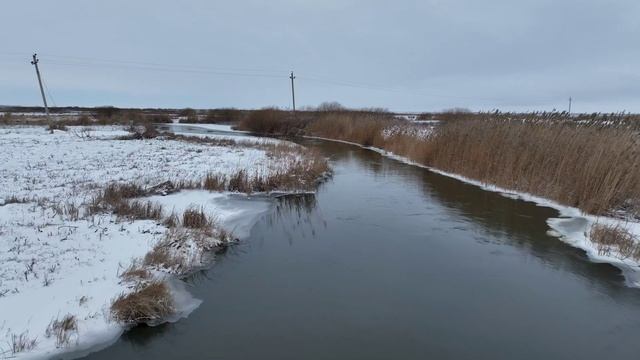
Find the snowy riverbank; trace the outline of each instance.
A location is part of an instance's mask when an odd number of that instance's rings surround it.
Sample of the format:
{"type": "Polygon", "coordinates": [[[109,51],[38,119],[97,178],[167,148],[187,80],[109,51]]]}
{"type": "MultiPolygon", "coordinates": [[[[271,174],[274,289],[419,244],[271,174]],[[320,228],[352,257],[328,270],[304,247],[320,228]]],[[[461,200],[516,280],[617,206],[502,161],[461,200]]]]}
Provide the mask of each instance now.
{"type": "MultiPolygon", "coordinates": [[[[63,353],[80,353],[106,344],[119,336],[127,327],[113,320],[110,312],[111,302],[120,294],[134,291],[134,285],[122,278],[123,273],[167,238],[168,225],[156,220],[124,219],[109,213],[88,214],[85,209],[108,183],[135,183],[145,188],[169,181],[174,183],[199,181],[209,175],[228,176],[242,171],[259,176],[284,173],[297,162],[306,160],[297,145],[284,144],[275,150],[262,146],[263,140],[247,138],[242,143],[226,144],[201,143],[171,139],[121,140],[116,138],[128,134],[120,127],[73,128],[49,134],[41,127],[5,127],[0,129],[0,232],[0,358],[41,358],[63,353]],[[66,317],[74,321],[61,333],[58,326],[66,317]]],[[[268,209],[269,201],[247,201],[233,200],[243,196],[199,190],[186,190],[167,196],[154,195],[143,199],[164,205],[163,216],[168,216],[171,211],[183,211],[192,205],[202,209],[221,227],[235,232],[234,236],[242,236],[260,214],[268,209]]],[[[171,281],[176,308],[176,318],[186,315],[198,302],[185,294],[179,294],[179,282],[171,281]]],[[[211,239],[216,245],[225,239],[211,239]]],[[[191,251],[206,251],[203,247],[191,251]]]]}

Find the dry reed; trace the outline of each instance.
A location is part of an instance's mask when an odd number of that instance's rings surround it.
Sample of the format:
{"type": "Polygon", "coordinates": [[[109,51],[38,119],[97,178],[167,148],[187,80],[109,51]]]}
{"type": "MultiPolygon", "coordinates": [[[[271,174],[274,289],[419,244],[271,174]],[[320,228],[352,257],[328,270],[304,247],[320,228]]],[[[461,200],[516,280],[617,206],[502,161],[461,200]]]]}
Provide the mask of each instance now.
{"type": "Polygon", "coordinates": [[[142,285],[132,293],[122,294],[115,299],[111,305],[111,313],[113,318],[117,321],[121,323],[132,325],[140,323],[151,323],[160,321],[174,313],[175,309],[174,301],[168,287],[164,282],[156,281],[142,285]]]}

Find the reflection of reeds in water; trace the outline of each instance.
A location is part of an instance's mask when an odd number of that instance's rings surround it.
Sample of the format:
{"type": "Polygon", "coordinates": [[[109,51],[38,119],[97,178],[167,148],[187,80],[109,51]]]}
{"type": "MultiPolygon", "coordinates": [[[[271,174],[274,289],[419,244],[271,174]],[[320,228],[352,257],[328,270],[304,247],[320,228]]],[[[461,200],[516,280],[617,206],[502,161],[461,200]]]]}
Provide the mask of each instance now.
{"type": "Polygon", "coordinates": [[[297,239],[316,236],[315,226],[319,222],[326,227],[326,222],[322,220],[317,210],[317,200],[315,194],[291,194],[278,197],[274,210],[265,219],[268,225],[272,227],[281,227],[287,238],[290,243],[297,239]]]}

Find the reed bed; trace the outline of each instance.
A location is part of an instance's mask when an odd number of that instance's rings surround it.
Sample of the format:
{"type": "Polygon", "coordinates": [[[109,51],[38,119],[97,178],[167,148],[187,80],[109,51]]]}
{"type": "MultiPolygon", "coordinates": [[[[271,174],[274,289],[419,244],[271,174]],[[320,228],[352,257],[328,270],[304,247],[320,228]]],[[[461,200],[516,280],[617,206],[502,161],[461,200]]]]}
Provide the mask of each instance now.
{"type": "MultiPolygon", "coordinates": [[[[297,123],[301,134],[352,142],[389,151],[421,164],[464,176],[483,183],[532,194],[553,200],[562,204],[579,208],[586,213],[598,215],[624,215],[640,216],[640,148],[637,117],[626,114],[570,116],[562,113],[542,113],[524,114],[490,113],[452,117],[436,126],[428,137],[415,136],[401,131],[385,137],[385,129],[400,126],[413,126],[406,122],[394,119],[387,114],[354,112],[345,111],[321,114],[297,123]]],[[[291,126],[266,117],[258,120],[271,122],[269,126],[252,124],[253,128],[269,129],[272,133],[291,133],[291,126]]]]}

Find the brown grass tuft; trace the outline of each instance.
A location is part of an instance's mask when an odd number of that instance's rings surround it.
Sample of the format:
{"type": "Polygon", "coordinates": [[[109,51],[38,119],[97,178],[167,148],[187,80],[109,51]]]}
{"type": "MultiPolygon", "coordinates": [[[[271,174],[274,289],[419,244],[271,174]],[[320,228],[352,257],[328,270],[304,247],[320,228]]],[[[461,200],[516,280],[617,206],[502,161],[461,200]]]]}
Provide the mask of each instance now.
{"type": "Polygon", "coordinates": [[[591,229],[589,234],[589,238],[597,247],[599,255],[611,255],[612,251],[615,251],[617,256],[622,259],[631,258],[635,260],[640,260],[640,244],[637,238],[626,229],[619,224],[613,225],[594,224],[591,229]]]}
{"type": "Polygon", "coordinates": [[[247,173],[245,170],[240,170],[234,174],[229,177],[227,189],[231,191],[246,193],[252,193],[252,188],[251,183],[247,173]]]}
{"type": "Polygon", "coordinates": [[[181,246],[182,244],[174,239],[173,235],[176,231],[169,231],[166,238],[155,245],[153,249],[146,254],[143,260],[143,265],[149,267],[158,269],[171,270],[180,273],[187,270],[188,268],[187,260],[181,255],[173,251],[174,246],[181,246]]]}
{"type": "Polygon", "coordinates": [[[182,225],[187,228],[196,229],[202,229],[207,228],[212,226],[212,222],[208,219],[202,208],[189,208],[184,211],[182,218],[182,225]]]}
{"type": "Polygon", "coordinates": [[[51,321],[46,330],[45,335],[48,338],[55,336],[56,340],[56,347],[60,348],[62,347],[66,347],[70,345],[70,341],[74,335],[77,341],[78,330],[78,326],[76,317],[72,315],[68,314],[61,320],[55,319],[51,321]]]}
{"type": "Polygon", "coordinates": [[[175,304],[168,287],[165,282],[156,281],[141,286],[140,288],[131,293],[119,295],[111,304],[111,315],[118,322],[131,325],[142,323],[151,323],[159,321],[171,315],[175,312],[175,304]]]}
{"type": "Polygon", "coordinates": [[[130,220],[144,219],[161,220],[162,216],[162,206],[158,204],[147,201],[129,200],[134,198],[146,195],[147,193],[144,188],[134,184],[114,184],[109,185],[91,200],[89,207],[89,213],[94,214],[102,212],[111,212],[121,218],[126,218],[130,220]]]}
{"type": "Polygon", "coordinates": [[[224,176],[217,174],[209,173],[205,178],[202,186],[205,190],[214,191],[224,191],[226,188],[226,180],[224,176]]]}
{"type": "Polygon", "coordinates": [[[120,273],[120,278],[127,282],[136,282],[142,280],[147,280],[151,277],[151,273],[147,270],[140,266],[137,261],[133,262],[121,275],[120,273]]]}

